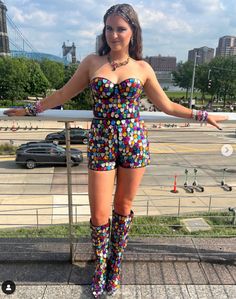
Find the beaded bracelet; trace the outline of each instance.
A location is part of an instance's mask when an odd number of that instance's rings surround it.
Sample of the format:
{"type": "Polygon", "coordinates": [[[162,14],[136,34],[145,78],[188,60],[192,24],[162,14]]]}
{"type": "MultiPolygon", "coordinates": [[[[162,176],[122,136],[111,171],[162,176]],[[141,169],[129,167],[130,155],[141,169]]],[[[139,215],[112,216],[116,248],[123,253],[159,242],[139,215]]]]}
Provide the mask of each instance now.
{"type": "Polygon", "coordinates": [[[207,121],[208,116],[208,112],[205,110],[197,110],[193,109],[191,114],[191,118],[197,121],[202,122],[207,121]]]}
{"type": "Polygon", "coordinates": [[[24,107],[25,111],[27,116],[35,116],[39,113],[43,112],[43,110],[42,105],[40,101],[37,101],[33,104],[29,104],[24,107]]]}

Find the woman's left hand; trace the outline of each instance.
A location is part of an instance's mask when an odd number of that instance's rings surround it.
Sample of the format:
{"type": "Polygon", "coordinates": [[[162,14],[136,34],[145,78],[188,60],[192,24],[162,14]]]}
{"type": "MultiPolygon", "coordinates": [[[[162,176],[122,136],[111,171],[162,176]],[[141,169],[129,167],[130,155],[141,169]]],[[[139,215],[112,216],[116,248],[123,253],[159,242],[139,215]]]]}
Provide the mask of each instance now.
{"type": "Polygon", "coordinates": [[[228,119],[228,116],[218,115],[211,115],[209,114],[207,118],[207,123],[208,123],[214,126],[220,130],[222,130],[222,129],[218,124],[218,122],[220,122],[224,121],[228,119]]]}

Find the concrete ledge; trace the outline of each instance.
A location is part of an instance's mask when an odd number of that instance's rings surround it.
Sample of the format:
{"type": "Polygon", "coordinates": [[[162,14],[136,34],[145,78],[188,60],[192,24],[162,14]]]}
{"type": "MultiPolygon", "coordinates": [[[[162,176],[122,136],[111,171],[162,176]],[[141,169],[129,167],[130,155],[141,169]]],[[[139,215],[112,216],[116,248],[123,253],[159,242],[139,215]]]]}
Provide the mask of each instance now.
{"type": "MultiPolygon", "coordinates": [[[[153,238],[147,237],[149,238],[131,238],[124,255],[124,261],[186,261],[198,262],[203,261],[229,263],[236,263],[236,238],[201,238],[179,237],[167,237],[153,238]]],[[[85,261],[89,261],[94,259],[93,250],[91,243],[89,239],[84,239],[83,242],[78,242],[75,246],[74,262],[85,261]]]]}
{"type": "MultiPolygon", "coordinates": [[[[236,238],[201,238],[179,237],[163,237],[149,238],[130,238],[127,248],[124,255],[124,261],[148,261],[152,262],[157,261],[164,261],[168,262],[173,261],[200,262],[199,261],[228,263],[232,264],[236,263],[236,238]]],[[[0,262],[14,262],[49,261],[51,262],[70,261],[70,244],[68,238],[0,238],[0,262]]],[[[73,258],[74,262],[85,262],[94,260],[94,255],[92,245],[89,237],[87,238],[82,238],[73,241],[73,258]]]]}

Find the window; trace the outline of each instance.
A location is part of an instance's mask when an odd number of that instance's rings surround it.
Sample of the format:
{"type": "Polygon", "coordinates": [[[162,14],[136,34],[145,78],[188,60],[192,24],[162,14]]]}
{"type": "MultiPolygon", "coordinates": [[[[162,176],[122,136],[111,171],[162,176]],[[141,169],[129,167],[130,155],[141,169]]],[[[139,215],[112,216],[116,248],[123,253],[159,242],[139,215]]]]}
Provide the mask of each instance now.
{"type": "Polygon", "coordinates": [[[25,152],[29,153],[44,154],[50,151],[48,150],[50,149],[40,148],[32,148],[30,149],[29,149],[25,152]]]}

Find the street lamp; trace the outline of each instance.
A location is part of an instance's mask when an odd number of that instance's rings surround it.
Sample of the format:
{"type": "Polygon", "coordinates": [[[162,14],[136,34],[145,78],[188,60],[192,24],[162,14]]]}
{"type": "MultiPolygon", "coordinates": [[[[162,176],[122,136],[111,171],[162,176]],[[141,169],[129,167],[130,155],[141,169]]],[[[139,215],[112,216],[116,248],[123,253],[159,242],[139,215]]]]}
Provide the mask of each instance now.
{"type": "Polygon", "coordinates": [[[209,69],[208,72],[208,88],[209,90],[212,86],[212,80],[210,79],[211,69],[209,69]]]}
{"type": "Polygon", "coordinates": [[[210,75],[212,70],[210,68],[208,71],[208,80],[210,80],[210,75]]]}
{"type": "Polygon", "coordinates": [[[192,109],[193,95],[194,87],[195,75],[196,63],[197,57],[200,57],[200,55],[197,55],[197,52],[195,52],[194,61],[193,72],[192,77],[192,81],[191,92],[190,101],[189,108],[192,109]]]}

